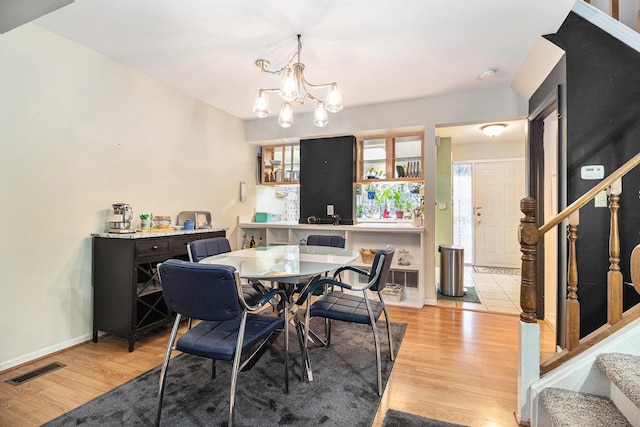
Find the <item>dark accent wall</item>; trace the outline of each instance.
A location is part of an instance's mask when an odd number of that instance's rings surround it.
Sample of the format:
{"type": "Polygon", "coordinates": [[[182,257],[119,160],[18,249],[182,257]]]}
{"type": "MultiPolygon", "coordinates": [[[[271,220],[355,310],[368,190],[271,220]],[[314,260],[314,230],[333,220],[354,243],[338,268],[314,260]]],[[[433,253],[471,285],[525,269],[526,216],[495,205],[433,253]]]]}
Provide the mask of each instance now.
{"type": "MultiPolygon", "coordinates": [[[[580,170],[583,165],[605,165],[605,177],[640,151],[640,53],[634,50],[574,13],[570,13],[557,33],[545,37],[566,51],[566,113],[567,200],[570,204],[598,182],[580,179],[580,170]]],[[[608,208],[595,208],[592,202],[580,210],[580,225],[578,230],[577,251],[579,283],[578,294],[581,307],[581,337],[606,323],[606,277],[609,265],[608,247],[610,214],[608,208]]],[[[640,201],[639,197],[640,171],[636,169],[623,178],[623,191],[620,202],[621,269],[626,282],[630,281],[629,258],[632,250],[640,241],[640,201]]]]}
{"type": "Polygon", "coordinates": [[[330,224],[334,219],[327,217],[327,205],[334,205],[334,213],[340,216],[340,224],[354,225],[354,192],[356,149],[356,138],[352,136],[344,136],[340,137],[300,140],[300,158],[301,162],[300,175],[300,223],[307,223],[308,217],[314,216],[318,218],[320,222],[330,224]]]}

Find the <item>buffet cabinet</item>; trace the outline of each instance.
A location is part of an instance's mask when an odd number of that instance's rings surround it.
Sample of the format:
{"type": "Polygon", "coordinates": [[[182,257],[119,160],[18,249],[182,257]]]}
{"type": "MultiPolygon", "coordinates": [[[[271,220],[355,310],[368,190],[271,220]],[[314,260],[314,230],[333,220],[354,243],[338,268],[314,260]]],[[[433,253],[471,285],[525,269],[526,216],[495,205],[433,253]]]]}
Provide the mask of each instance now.
{"type": "Polygon", "coordinates": [[[192,232],[179,231],[157,235],[150,233],[141,234],[93,234],[92,282],[93,286],[93,341],[97,343],[99,331],[111,333],[128,339],[128,348],[130,352],[134,350],[136,336],[149,330],[172,322],[175,316],[166,306],[157,272],[157,264],[171,258],[188,259],[187,245],[195,240],[223,236],[227,233],[223,230],[196,230],[192,232]]]}

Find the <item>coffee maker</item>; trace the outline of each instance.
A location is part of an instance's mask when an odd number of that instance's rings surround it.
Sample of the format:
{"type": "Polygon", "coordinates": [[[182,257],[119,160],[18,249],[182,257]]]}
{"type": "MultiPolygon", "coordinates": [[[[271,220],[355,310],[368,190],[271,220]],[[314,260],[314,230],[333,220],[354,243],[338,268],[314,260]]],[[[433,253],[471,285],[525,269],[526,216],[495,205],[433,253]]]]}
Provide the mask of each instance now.
{"type": "Polygon", "coordinates": [[[112,212],[109,219],[108,232],[111,233],[132,233],[136,231],[131,228],[133,217],[133,211],[130,205],[123,203],[116,203],[112,205],[112,212]]]}

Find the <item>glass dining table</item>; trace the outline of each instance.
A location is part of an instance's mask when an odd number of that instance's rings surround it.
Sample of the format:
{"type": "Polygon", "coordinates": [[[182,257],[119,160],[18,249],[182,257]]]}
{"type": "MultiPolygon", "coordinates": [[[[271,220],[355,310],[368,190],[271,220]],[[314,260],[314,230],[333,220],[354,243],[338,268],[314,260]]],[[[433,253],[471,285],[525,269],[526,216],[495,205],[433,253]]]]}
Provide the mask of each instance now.
{"type": "MultiPolygon", "coordinates": [[[[226,265],[235,267],[241,279],[268,281],[275,283],[297,284],[302,283],[307,284],[314,277],[350,264],[360,256],[358,252],[347,249],[323,246],[289,245],[279,245],[246,249],[224,253],[202,259],[199,263],[226,265]]],[[[312,381],[313,375],[307,353],[304,357],[304,369],[307,380],[312,381]]],[[[300,322],[296,322],[299,339],[303,339],[300,322]]],[[[296,304],[290,303],[289,310],[293,311],[296,304]]]]}
{"type": "Polygon", "coordinates": [[[337,269],[351,263],[359,256],[358,252],[347,249],[323,246],[287,245],[278,245],[253,248],[224,253],[202,259],[200,263],[228,265],[235,267],[241,279],[265,280],[292,283],[306,282],[309,276],[313,276],[337,269]]]}

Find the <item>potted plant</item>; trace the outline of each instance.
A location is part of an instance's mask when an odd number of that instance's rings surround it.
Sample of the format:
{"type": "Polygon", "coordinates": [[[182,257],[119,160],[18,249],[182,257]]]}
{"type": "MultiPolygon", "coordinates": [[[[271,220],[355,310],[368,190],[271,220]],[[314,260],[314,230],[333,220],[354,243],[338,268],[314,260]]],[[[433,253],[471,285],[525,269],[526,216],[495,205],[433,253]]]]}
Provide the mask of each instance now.
{"type": "Polygon", "coordinates": [[[394,208],[396,209],[396,218],[401,220],[404,216],[404,209],[406,208],[407,204],[405,197],[404,190],[404,186],[400,184],[393,192],[392,196],[394,208]]]}
{"type": "Polygon", "coordinates": [[[388,218],[389,216],[388,202],[392,199],[393,195],[393,189],[390,187],[385,187],[376,192],[375,199],[380,205],[383,210],[383,218],[388,218]]]}
{"type": "Polygon", "coordinates": [[[370,184],[365,187],[365,190],[367,194],[367,199],[372,200],[374,200],[375,199],[376,189],[374,185],[373,185],[370,184]]]}

